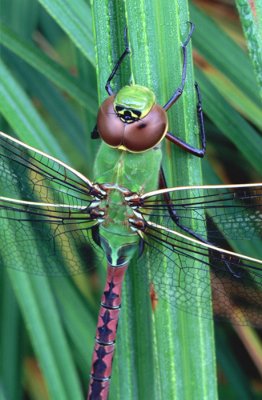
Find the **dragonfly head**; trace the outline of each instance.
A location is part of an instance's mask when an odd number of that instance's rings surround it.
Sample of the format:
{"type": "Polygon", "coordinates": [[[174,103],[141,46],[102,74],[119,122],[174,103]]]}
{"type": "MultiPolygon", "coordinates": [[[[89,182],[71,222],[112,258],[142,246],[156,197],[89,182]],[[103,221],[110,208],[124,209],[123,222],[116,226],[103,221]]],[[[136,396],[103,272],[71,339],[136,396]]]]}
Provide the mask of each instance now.
{"type": "Polygon", "coordinates": [[[99,110],[97,121],[97,128],[101,138],[110,146],[118,149],[136,153],[146,151],[156,146],[162,140],[166,133],[168,124],[165,110],[155,102],[155,95],[151,90],[143,86],[137,85],[124,86],[116,95],[111,96],[104,101],[99,110]]]}

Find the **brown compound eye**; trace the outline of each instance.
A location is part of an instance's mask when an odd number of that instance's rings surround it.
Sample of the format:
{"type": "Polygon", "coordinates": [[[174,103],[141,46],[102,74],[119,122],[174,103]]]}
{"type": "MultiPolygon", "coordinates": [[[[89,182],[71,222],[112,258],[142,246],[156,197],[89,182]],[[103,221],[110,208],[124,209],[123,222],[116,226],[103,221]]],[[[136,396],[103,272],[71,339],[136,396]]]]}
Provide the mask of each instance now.
{"type": "Polygon", "coordinates": [[[114,109],[114,102],[115,96],[110,96],[104,101],[100,107],[98,114],[97,121],[97,128],[101,138],[110,146],[114,147],[118,147],[122,145],[123,138],[125,127],[125,125],[120,119],[117,115],[114,109]]]}
{"type": "Polygon", "coordinates": [[[142,152],[150,149],[157,145],[163,138],[167,132],[168,124],[167,117],[166,113],[161,106],[155,104],[147,115],[143,118],[133,123],[126,126],[124,133],[123,142],[123,146],[128,150],[132,152],[142,152]]]}
{"type": "MultiPolygon", "coordinates": [[[[111,96],[103,102],[99,110],[97,121],[97,128],[102,139],[110,146],[120,148],[132,152],[142,152],[154,147],[162,140],[166,133],[168,125],[167,117],[166,113],[161,106],[155,104],[144,118],[140,119],[137,118],[134,122],[123,122],[122,114],[118,116],[114,109],[114,96],[111,96]]],[[[123,109],[116,111],[121,113],[123,109]]]]}

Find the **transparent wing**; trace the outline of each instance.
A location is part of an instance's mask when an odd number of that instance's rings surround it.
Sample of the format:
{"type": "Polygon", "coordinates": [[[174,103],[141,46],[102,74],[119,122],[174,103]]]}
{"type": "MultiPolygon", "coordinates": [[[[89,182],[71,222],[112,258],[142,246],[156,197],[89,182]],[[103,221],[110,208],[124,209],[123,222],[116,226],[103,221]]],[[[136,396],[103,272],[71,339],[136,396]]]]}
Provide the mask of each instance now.
{"type": "Polygon", "coordinates": [[[149,269],[144,271],[151,276],[155,292],[180,309],[204,317],[210,317],[210,299],[213,299],[214,310],[217,319],[226,319],[237,324],[251,324],[262,328],[262,263],[259,253],[261,249],[261,219],[262,215],[261,198],[261,185],[248,185],[246,186],[187,188],[176,191],[171,189],[169,198],[163,198],[163,191],[158,191],[151,196],[145,195],[141,207],[137,209],[146,219],[145,228],[142,234],[146,248],[141,261],[149,269]],[[245,250],[248,255],[232,252],[231,244],[235,245],[241,250],[245,250]],[[175,215],[179,217],[179,226],[175,221],[174,214],[169,210],[170,205],[175,211],[175,215]],[[245,239],[249,240],[249,245],[245,239]]]}
{"type": "Polygon", "coordinates": [[[1,265],[8,265],[14,268],[39,273],[59,274],[64,273],[77,273],[90,267],[87,259],[88,247],[92,242],[90,238],[90,230],[97,222],[91,217],[90,212],[97,203],[97,199],[91,194],[93,187],[92,183],[81,174],[60,161],[14,139],[3,133],[0,133],[0,232],[1,244],[0,249],[1,265]],[[83,263],[81,255],[85,254],[87,262],[83,263]]]}
{"type": "Polygon", "coordinates": [[[45,203],[61,203],[71,205],[78,205],[83,206],[93,186],[87,178],[77,171],[60,161],[1,132],[0,133],[0,169],[1,197],[33,201],[36,195],[38,201],[45,203]]]}
{"type": "Polygon", "coordinates": [[[205,238],[214,244],[219,246],[223,243],[225,238],[235,240],[246,240],[251,239],[256,235],[261,235],[262,231],[262,184],[247,184],[245,185],[238,185],[198,186],[192,187],[164,189],[149,193],[141,196],[142,203],[139,211],[145,218],[152,217],[160,218],[162,225],[166,226],[172,214],[174,224],[177,224],[177,229],[181,228],[182,233],[183,227],[191,229],[201,238],[205,238]]]}

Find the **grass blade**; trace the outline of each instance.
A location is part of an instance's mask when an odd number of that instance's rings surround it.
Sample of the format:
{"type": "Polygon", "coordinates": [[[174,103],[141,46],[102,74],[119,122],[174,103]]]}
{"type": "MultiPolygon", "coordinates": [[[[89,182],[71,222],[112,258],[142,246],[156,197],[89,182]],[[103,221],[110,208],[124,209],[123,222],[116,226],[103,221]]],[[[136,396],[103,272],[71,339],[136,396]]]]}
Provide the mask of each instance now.
{"type": "Polygon", "coordinates": [[[82,90],[80,83],[66,72],[62,67],[53,61],[51,59],[38,49],[20,38],[6,26],[2,22],[0,25],[1,32],[0,39],[0,43],[20,57],[25,61],[47,77],[52,82],[56,84],[60,89],[64,90],[73,98],[93,114],[96,107],[96,94],[92,92],[88,94],[82,90]]]}
{"type": "Polygon", "coordinates": [[[254,70],[256,74],[258,85],[260,88],[260,94],[262,98],[262,32],[262,24],[261,20],[262,14],[262,5],[260,1],[255,2],[251,2],[247,0],[236,0],[236,4],[239,14],[242,25],[243,30],[247,43],[251,60],[253,64],[254,70]]]}
{"type": "MultiPolygon", "coordinates": [[[[133,264],[130,268],[123,295],[123,305],[118,335],[116,355],[113,369],[111,395],[113,399],[180,398],[186,399],[197,398],[216,398],[216,379],[213,348],[213,330],[211,321],[201,321],[173,310],[164,302],[159,301],[156,312],[152,312],[148,289],[146,285],[132,269],[146,267],[133,264]],[[209,368],[207,375],[207,363],[209,368]]],[[[159,6],[158,1],[127,1],[109,8],[107,2],[93,2],[95,37],[97,53],[97,70],[99,86],[99,99],[103,100],[106,96],[104,85],[116,60],[123,50],[123,32],[126,24],[132,52],[130,59],[126,61],[113,85],[116,90],[131,80],[155,90],[159,104],[164,104],[180,82],[182,66],[181,51],[181,42],[188,36],[188,11],[185,2],[180,2],[179,6],[169,0],[159,6]]],[[[169,114],[170,128],[175,134],[194,145],[198,144],[198,136],[195,115],[195,103],[194,80],[191,61],[189,62],[187,81],[185,91],[181,99],[169,114]]],[[[185,184],[200,183],[201,172],[197,172],[200,163],[168,143],[164,143],[165,150],[164,165],[170,185],[181,183],[185,184]],[[173,170],[179,170],[179,175],[174,174],[173,170]]]]}
{"type": "Polygon", "coordinates": [[[64,30],[74,43],[87,58],[91,63],[95,62],[94,61],[94,49],[92,45],[91,17],[88,5],[82,0],[78,0],[77,4],[73,4],[70,0],[38,0],[39,2],[45,9],[57,22],[63,30],[64,30]]]}

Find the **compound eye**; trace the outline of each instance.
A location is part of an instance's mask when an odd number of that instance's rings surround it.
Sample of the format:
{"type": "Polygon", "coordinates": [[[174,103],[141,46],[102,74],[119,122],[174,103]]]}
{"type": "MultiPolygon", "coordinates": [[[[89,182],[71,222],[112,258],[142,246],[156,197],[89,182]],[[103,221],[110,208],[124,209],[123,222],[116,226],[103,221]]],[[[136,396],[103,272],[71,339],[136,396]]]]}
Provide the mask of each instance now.
{"type": "Polygon", "coordinates": [[[168,124],[166,113],[162,108],[162,107],[156,104],[152,109],[148,115],[141,119],[137,118],[136,122],[127,126],[124,133],[122,143],[124,147],[128,150],[132,152],[142,152],[154,147],[162,140],[166,133],[168,124]]]}

